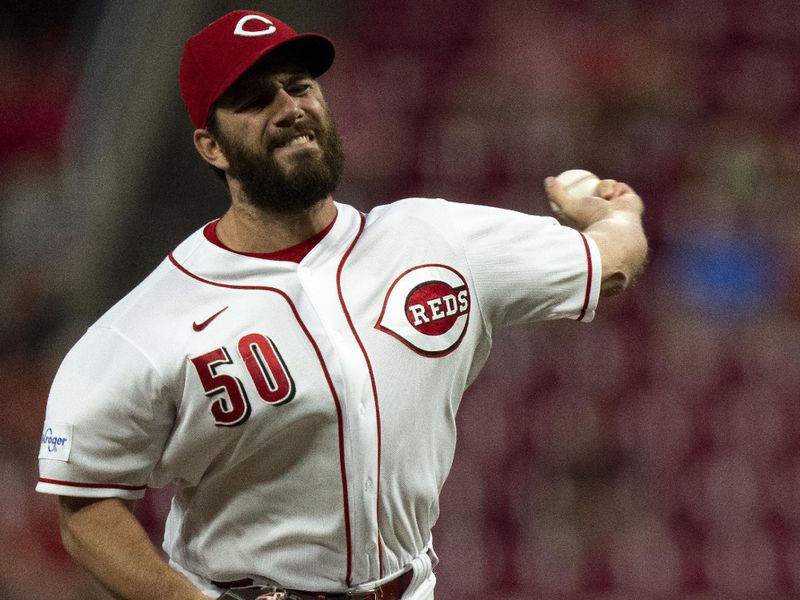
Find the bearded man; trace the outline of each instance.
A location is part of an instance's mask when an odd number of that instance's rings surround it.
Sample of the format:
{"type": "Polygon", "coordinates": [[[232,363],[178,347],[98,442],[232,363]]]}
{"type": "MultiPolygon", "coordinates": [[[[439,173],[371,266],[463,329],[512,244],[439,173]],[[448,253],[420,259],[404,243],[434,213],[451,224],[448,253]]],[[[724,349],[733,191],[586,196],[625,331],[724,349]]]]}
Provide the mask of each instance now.
{"type": "Polygon", "coordinates": [[[58,495],[62,539],[69,553],[117,597],[129,600],[199,600],[210,597],[255,600],[432,600],[436,578],[432,531],[439,513],[439,495],[455,451],[455,416],[463,393],[486,362],[495,328],[547,319],[592,320],[600,296],[622,292],[642,267],[647,247],[641,225],[642,201],[627,184],[605,179],[592,197],[574,198],[553,178],[547,179],[546,194],[570,228],[553,219],[440,199],[408,198],[380,206],[365,214],[332,198],[343,167],[341,144],[317,79],[333,64],[333,44],[322,35],[301,35],[274,17],[253,11],[233,11],[188,40],[181,64],[181,89],[194,127],[193,140],[198,153],[227,183],[231,204],[223,216],[191,234],[138,286],[97,321],[66,356],[52,386],[41,443],[39,492],[58,495]],[[170,484],[175,491],[165,529],[164,562],[131,510],[148,488],[170,484]]]}

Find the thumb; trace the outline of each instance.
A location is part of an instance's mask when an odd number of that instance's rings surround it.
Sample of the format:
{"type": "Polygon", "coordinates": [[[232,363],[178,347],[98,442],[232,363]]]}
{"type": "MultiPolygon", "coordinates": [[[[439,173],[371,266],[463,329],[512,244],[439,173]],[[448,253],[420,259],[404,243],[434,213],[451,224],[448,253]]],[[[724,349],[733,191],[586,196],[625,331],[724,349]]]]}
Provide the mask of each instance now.
{"type": "Polygon", "coordinates": [[[549,201],[551,210],[557,214],[561,212],[568,207],[573,199],[566,190],[564,186],[559,180],[551,176],[545,179],[544,184],[546,194],[549,201]]]}

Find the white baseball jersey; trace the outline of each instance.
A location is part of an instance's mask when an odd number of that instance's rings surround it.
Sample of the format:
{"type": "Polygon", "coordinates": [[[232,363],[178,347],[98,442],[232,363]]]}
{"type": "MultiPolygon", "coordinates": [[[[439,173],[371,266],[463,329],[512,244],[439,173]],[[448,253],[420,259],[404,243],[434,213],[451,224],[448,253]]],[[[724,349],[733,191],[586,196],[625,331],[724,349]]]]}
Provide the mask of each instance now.
{"type": "Polygon", "coordinates": [[[173,565],[200,585],[263,575],[289,588],[339,591],[400,572],[428,548],[439,512],[438,495],[450,468],[456,439],[455,416],[463,393],[487,360],[493,330],[498,326],[565,317],[586,321],[593,317],[600,289],[600,258],[593,240],[547,217],[531,216],[501,209],[416,198],[376,208],[366,215],[340,203],[333,226],[307,244],[272,257],[236,253],[220,245],[211,223],[185,240],[153,273],[95,323],[67,355],[51,388],[41,446],[39,492],[75,496],[141,498],[146,488],[174,482],[176,492],[167,521],[164,545],[173,565]]]}

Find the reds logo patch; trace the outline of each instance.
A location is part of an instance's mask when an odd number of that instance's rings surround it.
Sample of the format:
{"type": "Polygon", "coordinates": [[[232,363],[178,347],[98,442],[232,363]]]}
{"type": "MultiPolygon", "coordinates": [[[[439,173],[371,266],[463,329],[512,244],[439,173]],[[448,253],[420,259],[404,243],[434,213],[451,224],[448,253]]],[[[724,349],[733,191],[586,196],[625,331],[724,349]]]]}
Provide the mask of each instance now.
{"type": "Polygon", "coordinates": [[[405,271],[391,285],[386,295],[376,328],[395,337],[415,351],[426,356],[442,356],[448,354],[458,346],[466,331],[471,303],[469,290],[465,279],[458,271],[445,265],[421,265],[405,271]]]}

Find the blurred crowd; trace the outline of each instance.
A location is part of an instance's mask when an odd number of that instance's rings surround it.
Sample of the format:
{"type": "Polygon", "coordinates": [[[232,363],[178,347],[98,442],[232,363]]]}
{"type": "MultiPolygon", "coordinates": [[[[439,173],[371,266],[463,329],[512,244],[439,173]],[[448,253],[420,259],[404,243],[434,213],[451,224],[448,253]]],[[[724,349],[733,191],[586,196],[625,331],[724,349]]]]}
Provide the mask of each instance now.
{"type": "MultiPolygon", "coordinates": [[[[425,195],[547,214],[542,179],[574,167],[628,182],[644,197],[652,253],[648,270],[624,297],[602,300],[593,324],[549,323],[499,333],[490,361],[461,404],[458,449],[433,538],[440,557],[438,599],[777,600],[800,598],[800,214],[800,4],[793,0],[600,0],[384,1],[350,0],[331,35],[337,46],[337,64],[321,81],[344,139],[348,172],[336,198],[364,209],[404,196],[425,195]]],[[[79,333],[59,295],[63,256],[79,254],[81,245],[59,196],[60,141],[80,67],[67,16],[0,28],[0,301],[0,368],[4,374],[0,447],[0,598],[26,600],[61,590],[61,600],[107,598],[65,556],[58,537],[53,499],[34,494],[37,445],[49,383],[65,350],[79,333]]],[[[139,512],[157,540],[167,494],[153,491],[139,512]]]]}

